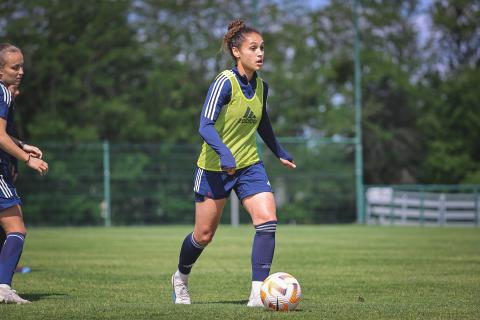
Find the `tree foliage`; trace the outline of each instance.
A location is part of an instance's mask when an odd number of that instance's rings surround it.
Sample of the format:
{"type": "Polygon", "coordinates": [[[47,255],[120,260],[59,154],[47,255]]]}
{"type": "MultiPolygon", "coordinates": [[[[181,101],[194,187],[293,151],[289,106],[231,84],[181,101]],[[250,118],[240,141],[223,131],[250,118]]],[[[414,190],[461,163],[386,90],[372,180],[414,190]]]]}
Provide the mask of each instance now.
{"type": "Polygon", "coordinates": [[[451,1],[437,1],[431,10],[436,43],[434,56],[436,63],[432,65],[424,80],[424,97],[425,105],[421,114],[422,131],[427,140],[424,162],[421,164],[422,174],[418,176],[421,181],[439,183],[480,183],[480,146],[477,141],[480,134],[480,114],[478,85],[480,78],[480,6],[478,1],[453,0],[451,1]]]}
{"type": "MultiPolygon", "coordinates": [[[[0,37],[3,42],[12,42],[23,49],[26,59],[26,74],[18,102],[21,137],[38,141],[84,142],[88,141],[200,143],[197,131],[198,116],[209,85],[217,73],[232,65],[231,57],[221,53],[222,37],[230,20],[241,16],[262,31],[266,42],[266,61],[262,76],[270,85],[269,110],[278,136],[313,137],[354,137],[353,23],[351,1],[334,0],[313,7],[309,1],[254,1],[250,3],[215,0],[185,1],[124,0],[120,1],[3,0],[0,5],[0,37]]],[[[363,0],[360,13],[362,79],[365,179],[367,183],[480,183],[480,150],[477,143],[480,116],[478,82],[480,49],[478,0],[436,0],[425,13],[421,11],[422,0],[393,1],[379,0],[363,0]],[[415,19],[422,14],[432,23],[427,28],[428,41],[423,45],[418,39],[420,32],[415,19]]]]}

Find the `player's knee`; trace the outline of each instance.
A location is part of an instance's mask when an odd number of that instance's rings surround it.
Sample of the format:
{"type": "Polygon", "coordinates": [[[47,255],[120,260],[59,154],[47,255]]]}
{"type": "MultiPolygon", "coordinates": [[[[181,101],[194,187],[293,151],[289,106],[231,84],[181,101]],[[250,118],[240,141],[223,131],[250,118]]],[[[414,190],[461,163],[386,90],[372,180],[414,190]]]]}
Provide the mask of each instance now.
{"type": "Polygon", "coordinates": [[[19,233],[24,235],[25,236],[27,235],[27,231],[24,225],[14,225],[16,226],[11,226],[5,227],[5,229],[4,230],[6,234],[13,233],[19,233]]]}
{"type": "Polygon", "coordinates": [[[213,239],[214,235],[214,232],[212,231],[203,231],[205,232],[195,233],[195,241],[204,247],[208,245],[213,239]]]}
{"type": "Polygon", "coordinates": [[[265,215],[263,218],[265,221],[266,222],[271,221],[275,221],[275,222],[277,221],[277,217],[275,212],[270,212],[266,214],[265,215]]]}
{"type": "Polygon", "coordinates": [[[265,212],[261,214],[257,214],[257,215],[253,217],[253,221],[255,225],[261,224],[273,221],[275,221],[276,223],[277,219],[276,215],[274,212],[272,213],[265,212]]]}
{"type": "Polygon", "coordinates": [[[10,233],[19,233],[23,235],[25,238],[27,234],[27,232],[25,228],[20,228],[22,229],[16,229],[15,231],[7,232],[10,233]]]}
{"type": "Polygon", "coordinates": [[[20,224],[22,225],[17,226],[13,232],[17,232],[23,234],[25,237],[27,234],[27,230],[24,224],[20,224]]]}

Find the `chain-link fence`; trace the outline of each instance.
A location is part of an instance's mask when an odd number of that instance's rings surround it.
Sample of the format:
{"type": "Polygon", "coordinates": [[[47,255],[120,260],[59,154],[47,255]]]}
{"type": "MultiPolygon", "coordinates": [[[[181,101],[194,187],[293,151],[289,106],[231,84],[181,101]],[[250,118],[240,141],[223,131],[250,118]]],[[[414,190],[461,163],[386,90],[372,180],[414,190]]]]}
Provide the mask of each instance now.
{"type": "MultiPolygon", "coordinates": [[[[191,223],[194,219],[193,175],[200,145],[170,144],[119,144],[93,143],[89,144],[41,144],[51,172],[45,177],[41,177],[28,168],[21,168],[17,188],[23,200],[26,220],[29,224],[44,225],[102,225],[109,211],[113,225],[191,223]]],[[[261,154],[276,196],[278,219],[284,223],[328,223],[351,222],[355,220],[354,146],[349,143],[333,143],[329,141],[295,140],[284,140],[282,144],[295,158],[297,169],[291,170],[285,169],[268,149],[261,148],[261,154]]],[[[229,202],[222,218],[223,223],[230,223],[229,202]]],[[[241,208],[240,223],[250,222],[249,216],[241,208]]]]}

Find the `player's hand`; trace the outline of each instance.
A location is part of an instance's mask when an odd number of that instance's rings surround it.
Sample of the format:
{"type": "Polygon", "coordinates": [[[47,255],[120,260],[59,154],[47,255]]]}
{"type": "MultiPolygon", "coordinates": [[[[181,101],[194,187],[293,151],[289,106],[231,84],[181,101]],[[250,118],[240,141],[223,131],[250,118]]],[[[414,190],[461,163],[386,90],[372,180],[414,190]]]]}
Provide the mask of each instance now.
{"type": "Polygon", "coordinates": [[[27,162],[26,163],[29,167],[35,170],[41,174],[39,175],[45,176],[48,172],[48,163],[38,158],[31,156],[27,162]]]}
{"type": "Polygon", "coordinates": [[[33,157],[40,159],[42,158],[43,154],[41,150],[38,147],[26,144],[23,145],[23,150],[28,153],[33,157]]]}
{"type": "Polygon", "coordinates": [[[296,168],[296,164],[292,161],[294,160],[290,161],[282,158],[279,158],[279,159],[284,166],[288,168],[292,169],[296,168]]]}
{"type": "Polygon", "coordinates": [[[222,171],[226,172],[229,175],[234,175],[236,171],[236,163],[235,159],[231,153],[230,151],[220,155],[220,164],[222,171]]]}
{"type": "Polygon", "coordinates": [[[19,89],[18,88],[18,84],[13,84],[8,86],[8,89],[11,93],[13,101],[20,93],[19,89]]]}
{"type": "Polygon", "coordinates": [[[224,168],[223,170],[229,175],[234,175],[236,171],[236,168],[224,168]]]}

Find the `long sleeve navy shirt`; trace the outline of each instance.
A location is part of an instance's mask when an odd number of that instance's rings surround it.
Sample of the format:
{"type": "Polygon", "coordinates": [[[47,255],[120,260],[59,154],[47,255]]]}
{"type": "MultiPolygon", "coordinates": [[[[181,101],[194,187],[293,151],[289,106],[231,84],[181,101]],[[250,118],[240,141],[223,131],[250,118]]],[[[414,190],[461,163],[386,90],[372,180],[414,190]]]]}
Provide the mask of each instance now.
{"type": "MultiPolygon", "coordinates": [[[[210,86],[202,111],[200,118],[199,133],[207,144],[216,151],[220,158],[220,163],[222,168],[236,168],[235,160],[232,154],[228,148],[222,141],[214,126],[215,122],[223,107],[229,103],[231,98],[232,87],[230,81],[218,77],[210,86]]],[[[257,131],[262,139],[273,153],[279,158],[293,161],[293,157],[287,152],[282,147],[277,140],[270,122],[267,111],[268,84],[262,80],[264,85],[263,107],[262,116],[257,131]]],[[[256,72],[250,81],[244,76],[240,75],[236,67],[231,70],[234,72],[243,93],[249,100],[255,94],[257,73],[256,72]]]]}

